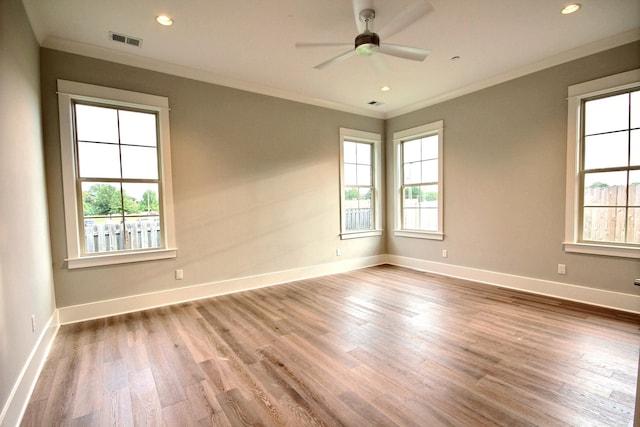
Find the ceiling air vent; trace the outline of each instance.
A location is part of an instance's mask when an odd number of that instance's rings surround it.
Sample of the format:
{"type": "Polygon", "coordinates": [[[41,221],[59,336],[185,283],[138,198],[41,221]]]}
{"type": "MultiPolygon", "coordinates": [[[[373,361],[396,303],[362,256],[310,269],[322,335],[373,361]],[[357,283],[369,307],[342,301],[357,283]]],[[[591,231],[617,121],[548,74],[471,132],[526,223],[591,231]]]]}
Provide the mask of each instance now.
{"type": "Polygon", "coordinates": [[[142,39],[136,38],[113,32],[109,31],[109,39],[113,41],[126,44],[137,47],[140,47],[142,43],[142,39]]]}
{"type": "Polygon", "coordinates": [[[373,101],[368,102],[368,105],[375,106],[379,106],[383,105],[383,103],[378,101],[373,100],[373,101]]]}

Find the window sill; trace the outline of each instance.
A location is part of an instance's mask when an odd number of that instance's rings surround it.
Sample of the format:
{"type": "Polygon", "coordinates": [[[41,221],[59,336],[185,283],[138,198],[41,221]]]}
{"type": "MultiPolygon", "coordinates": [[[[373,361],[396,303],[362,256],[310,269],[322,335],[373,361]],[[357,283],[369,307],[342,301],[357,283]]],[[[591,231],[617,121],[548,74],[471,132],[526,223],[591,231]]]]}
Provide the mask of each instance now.
{"type": "Polygon", "coordinates": [[[177,256],[177,249],[161,249],[146,251],[119,253],[104,255],[87,256],[79,258],[66,259],[68,269],[73,269],[95,267],[100,266],[139,262],[176,258],[177,256]]]}
{"type": "Polygon", "coordinates": [[[565,242],[564,247],[565,252],[590,254],[595,255],[640,259],[640,247],[617,246],[602,244],[581,243],[565,242]]]}
{"type": "Polygon", "coordinates": [[[351,232],[341,233],[340,236],[341,240],[344,240],[360,238],[380,236],[383,234],[383,230],[364,230],[366,231],[351,232]]]}
{"type": "Polygon", "coordinates": [[[401,230],[394,230],[394,236],[401,237],[415,238],[433,240],[444,240],[444,234],[441,232],[416,231],[401,230]]]}

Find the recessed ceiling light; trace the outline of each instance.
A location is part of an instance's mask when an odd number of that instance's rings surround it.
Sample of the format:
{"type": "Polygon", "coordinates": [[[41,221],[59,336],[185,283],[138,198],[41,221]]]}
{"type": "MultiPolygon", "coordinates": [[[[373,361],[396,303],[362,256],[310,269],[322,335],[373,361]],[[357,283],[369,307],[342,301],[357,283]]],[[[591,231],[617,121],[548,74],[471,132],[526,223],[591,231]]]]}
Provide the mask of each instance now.
{"type": "Polygon", "coordinates": [[[566,5],[561,11],[562,14],[567,15],[573,13],[577,11],[581,8],[581,4],[579,3],[573,3],[566,5]]]}
{"type": "Polygon", "coordinates": [[[169,26],[173,25],[173,19],[166,15],[160,15],[156,17],[156,21],[160,24],[164,26],[169,26]]]}
{"type": "Polygon", "coordinates": [[[389,91],[392,89],[388,86],[386,85],[384,86],[383,86],[379,89],[384,92],[389,91]]]}

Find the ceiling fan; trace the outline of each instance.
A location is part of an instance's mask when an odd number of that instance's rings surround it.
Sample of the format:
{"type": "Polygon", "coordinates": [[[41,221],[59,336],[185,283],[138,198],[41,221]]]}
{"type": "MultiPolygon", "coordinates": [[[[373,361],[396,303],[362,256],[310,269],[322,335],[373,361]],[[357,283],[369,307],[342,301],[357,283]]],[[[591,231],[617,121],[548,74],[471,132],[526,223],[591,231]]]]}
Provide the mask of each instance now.
{"type": "MultiPolygon", "coordinates": [[[[371,0],[353,0],[353,6],[356,25],[360,33],[355,38],[353,48],[343,53],[317,65],[313,68],[321,69],[354,56],[370,56],[379,53],[415,61],[424,61],[431,51],[420,48],[393,44],[381,43],[379,35],[372,31],[376,13],[371,0]]],[[[418,0],[412,4],[390,21],[381,32],[388,38],[412,24],[432,10],[430,4],[424,0],[418,0]]],[[[296,48],[347,46],[352,43],[296,43],[296,48]]]]}

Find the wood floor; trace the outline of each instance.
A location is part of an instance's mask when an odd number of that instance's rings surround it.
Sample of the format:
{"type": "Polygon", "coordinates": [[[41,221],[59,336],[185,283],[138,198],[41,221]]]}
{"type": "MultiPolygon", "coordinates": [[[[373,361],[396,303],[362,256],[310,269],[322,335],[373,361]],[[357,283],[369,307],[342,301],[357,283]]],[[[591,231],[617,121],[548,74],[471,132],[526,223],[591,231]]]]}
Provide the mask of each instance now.
{"type": "Polygon", "coordinates": [[[381,266],[362,270],[61,327],[23,419],[22,426],[226,426],[257,425],[432,426],[447,425],[632,426],[640,345],[640,316],[591,307],[389,266],[381,266]]]}

